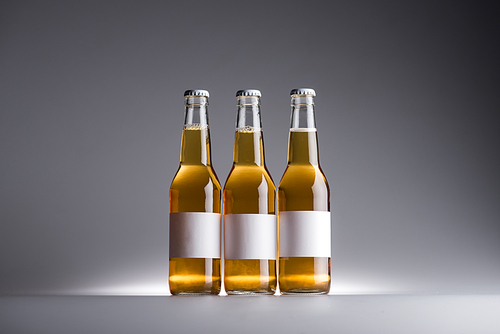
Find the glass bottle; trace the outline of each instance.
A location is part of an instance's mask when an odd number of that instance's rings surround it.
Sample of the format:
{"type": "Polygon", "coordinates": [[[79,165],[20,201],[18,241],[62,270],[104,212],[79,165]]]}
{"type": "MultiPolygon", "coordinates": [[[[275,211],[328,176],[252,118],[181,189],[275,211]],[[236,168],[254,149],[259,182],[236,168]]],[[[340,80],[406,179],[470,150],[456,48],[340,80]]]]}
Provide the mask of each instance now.
{"type": "Polygon", "coordinates": [[[173,295],[184,294],[219,294],[221,287],[221,251],[220,247],[221,227],[221,187],[211,163],[210,141],[208,115],[208,102],[209,92],[205,90],[187,90],[185,94],[185,116],[181,144],[180,165],[170,187],[170,231],[169,264],[169,280],[170,290],[173,295]]]}
{"type": "Polygon", "coordinates": [[[330,192],[328,184],[319,163],[319,153],[314,108],[315,90],[304,88],[291,90],[291,125],[289,135],[288,158],[288,164],[278,188],[279,264],[279,283],[281,293],[286,294],[302,293],[325,294],[329,292],[330,284],[331,233],[330,208],[330,192]]]}
{"type": "Polygon", "coordinates": [[[226,182],[223,195],[224,201],[224,281],[226,292],[230,294],[274,294],[276,287],[276,251],[275,186],[265,164],[263,135],[260,110],[260,90],[241,90],[236,93],[238,108],[234,147],[234,162],[226,182]]]}

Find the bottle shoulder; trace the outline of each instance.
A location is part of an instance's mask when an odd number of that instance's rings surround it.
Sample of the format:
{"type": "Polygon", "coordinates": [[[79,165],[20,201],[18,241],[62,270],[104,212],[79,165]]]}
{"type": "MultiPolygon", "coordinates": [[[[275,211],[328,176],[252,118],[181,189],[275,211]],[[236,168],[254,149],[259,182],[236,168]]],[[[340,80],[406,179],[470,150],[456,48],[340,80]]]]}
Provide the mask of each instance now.
{"type": "Polygon", "coordinates": [[[224,189],[247,188],[247,189],[259,187],[263,182],[267,183],[268,187],[275,190],[274,182],[270,174],[265,166],[249,165],[242,165],[234,164],[228,176],[225,184],[224,189]]]}
{"type": "Polygon", "coordinates": [[[321,165],[303,164],[289,164],[286,169],[283,175],[279,185],[279,190],[292,190],[299,191],[302,189],[320,188],[324,188],[329,189],[328,182],[320,166],[321,165]]]}
{"type": "Polygon", "coordinates": [[[216,190],[221,190],[221,186],[215,171],[211,165],[208,166],[204,165],[185,165],[181,164],[178,169],[172,181],[171,185],[171,189],[177,189],[186,187],[193,188],[197,188],[199,187],[204,188],[207,184],[211,183],[216,190]]]}
{"type": "Polygon", "coordinates": [[[306,166],[293,166],[289,165],[285,171],[279,186],[278,193],[278,199],[279,211],[330,211],[330,190],[326,179],[320,167],[312,165],[306,166]]]}

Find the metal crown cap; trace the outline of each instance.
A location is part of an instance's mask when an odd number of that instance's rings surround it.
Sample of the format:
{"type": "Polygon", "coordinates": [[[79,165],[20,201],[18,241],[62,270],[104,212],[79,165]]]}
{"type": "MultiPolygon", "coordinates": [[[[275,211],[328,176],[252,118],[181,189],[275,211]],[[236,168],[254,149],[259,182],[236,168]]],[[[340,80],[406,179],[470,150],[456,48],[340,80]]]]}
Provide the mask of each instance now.
{"type": "Polygon", "coordinates": [[[309,95],[316,96],[315,90],[310,88],[300,88],[296,89],[292,89],[290,93],[290,95],[309,95]]]}
{"type": "Polygon", "coordinates": [[[261,94],[260,90],[254,89],[247,89],[245,90],[238,90],[236,94],[236,97],[247,96],[255,96],[260,97],[261,95],[261,94]]]}
{"type": "Polygon", "coordinates": [[[209,97],[209,93],[207,90],[195,89],[193,90],[187,90],[184,92],[184,96],[200,96],[209,97]]]}

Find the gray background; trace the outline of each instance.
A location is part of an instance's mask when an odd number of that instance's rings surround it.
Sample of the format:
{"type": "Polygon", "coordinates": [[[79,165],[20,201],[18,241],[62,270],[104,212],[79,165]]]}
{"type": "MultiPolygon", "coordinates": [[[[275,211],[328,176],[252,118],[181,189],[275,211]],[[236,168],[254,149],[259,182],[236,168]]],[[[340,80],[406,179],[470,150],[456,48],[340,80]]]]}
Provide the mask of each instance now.
{"type": "Polygon", "coordinates": [[[210,116],[214,165],[222,183],[231,167],[235,111],[235,91],[253,87],[262,90],[262,109],[268,167],[277,184],[286,165],[290,88],[313,87],[317,92],[317,116],[322,166],[331,185],[333,221],[332,293],[500,293],[500,89],[499,14],[493,2],[337,2],[293,1],[65,2],[36,2],[2,1],[0,11],[0,294],[160,294],[168,292],[168,188],[178,165],[184,89],[201,88],[210,90],[210,116]]]}

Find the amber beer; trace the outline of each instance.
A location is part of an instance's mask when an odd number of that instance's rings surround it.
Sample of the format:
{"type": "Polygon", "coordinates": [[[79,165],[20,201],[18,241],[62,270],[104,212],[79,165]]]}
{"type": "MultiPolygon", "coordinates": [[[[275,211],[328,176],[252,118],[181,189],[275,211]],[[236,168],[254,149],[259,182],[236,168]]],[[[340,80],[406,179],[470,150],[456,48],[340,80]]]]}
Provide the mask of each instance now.
{"type": "Polygon", "coordinates": [[[275,212],[275,186],[265,164],[263,135],[260,111],[260,90],[242,90],[237,92],[238,111],[234,145],[234,162],[224,188],[224,252],[225,256],[224,279],[225,289],[228,294],[273,294],[276,289],[276,235],[275,212]]]}
{"type": "Polygon", "coordinates": [[[289,134],[288,164],[278,188],[279,236],[279,284],[281,293],[286,294],[302,293],[325,294],[329,292],[330,286],[330,266],[331,250],[330,193],[328,184],[319,163],[319,155],[317,133],[315,123],[314,104],[315,90],[306,88],[291,90],[291,126],[289,134]]]}
{"type": "Polygon", "coordinates": [[[171,185],[170,192],[170,236],[169,259],[169,280],[170,290],[173,295],[184,294],[219,294],[221,287],[221,252],[220,248],[221,224],[221,187],[211,163],[210,138],[208,118],[208,101],[209,93],[205,90],[187,90],[185,94],[185,116],[181,142],[180,165],[171,185]]]}

